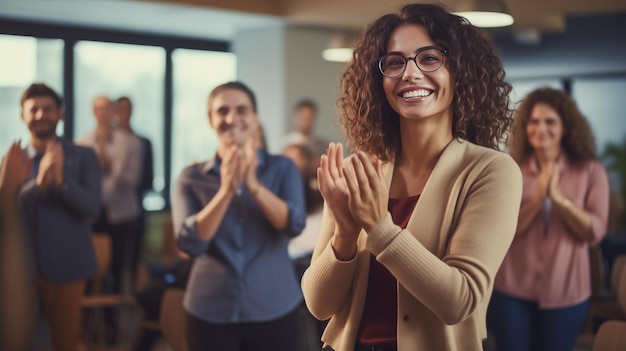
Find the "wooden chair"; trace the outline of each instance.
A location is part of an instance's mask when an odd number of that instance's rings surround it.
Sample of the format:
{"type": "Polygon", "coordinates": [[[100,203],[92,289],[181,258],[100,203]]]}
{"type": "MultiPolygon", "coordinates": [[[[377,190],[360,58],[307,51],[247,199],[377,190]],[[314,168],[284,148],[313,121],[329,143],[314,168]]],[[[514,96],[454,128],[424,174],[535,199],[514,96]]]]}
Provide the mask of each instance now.
{"type": "Polygon", "coordinates": [[[592,351],[622,351],[626,350],[626,321],[620,321],[613,320],[602,323],[594,340],[592,351]]]}
{"type": "MultiPolygon", "coordinates": [[[[578,336],[576,343],[577,349],[600,351],[626,350],[626,340],[617,338],[614,336],[617,329],[616,323],[626,323],[623,319],[612,319],[610,318],[602,323],[596,335],[593,331],[585,331],[578,336]],[[615,344],[610,339],[615,338],[615,344]],[[621,345],[618,340],[622,340],[621,345]],[[620,347],[615,348],[616,344],[620,347]]],[[[614,301],[610,304],[614,310],[609,312],[618,317],[626,315],[626,268],[626,255],[618,257],[615,261],[611,275],[611,285],[614,301]]],[[[595,316],[591,313],[601,311],[600,308],[608,308],[608,304],[601,307],[595,306],[595,310],[591,310],[592,304],[590,307],[590,315],[595,316]]],[[[626,331],[622,330],[622,337],[626,337],[626,331]]],[[[607,316],[609,311],[604,311],[607,316]]]]}
{"type": "Polygon", "coordinates": [[[622,311],[618,305],[617,296],[615,289],[606,287],[606,283],[609,282],[612,288],[620,274],[621,268],[615,265],[610,278],[607,276],[605,262],[600,246],[594,246],[589,249],[590,266],[592,286],[592,293],[588,315],[584,329],[587,332],[593,333],[596,321],[600,320],[626,320],[626,312],[622,311]]]}
{"type": "Polygon", "coordinates": [[[106,233],[93,233],[92,237],[98,270],[95,276],[91,278],[91,294],[99,294],[103,293],[103,283],[108,272],[112,261],[111,252],[112,251],[110,239],[106,233]]]}
{"type": "Polygon", "coordinates": [[[183,307],[184,290],[173,288],[168,288],[165,292],[162,299],[161,305],[159,325],[165,340],[170,347],[175,351],[188,351],[185,335],[185,327],[186,313],[183,307]]]}
{"type": "Polygon", "coordinates": [[[616,257],[614,261],[610,277],[610,287],[613,292],[617,294],[617,288],[619,283],[620,277],[622,271],[626,266],[626,254],[624,254],[616,257]]]}
{"type": "MultiPolygon", "coordinates": [[[[601,325],[594,339],[592,351],[621,351],[626,350],[626,321],[622,320],[608,320],[601,325]]],[[[617,294],[617,301],[622,313],[626,314],[626,269],[623,269],[626,262],[626,256],[621,256],[618,258],[621,262],[615,261],[613,273],[618,276],[616,277],[612,274],[612,281],[615,285],[615,289],[617,294]],[[617,262],[619,266],[616,265],[617,262]]]]}
{"type": "Polygon", "coordinates": [[[626,269],[621,269],[619,273],[619,277],[617,280],[616,293],[617,297],[618,305],[620,308],[622,313],[626,315],[626,269]]]}
{"type": "Polygon", "coordinates": [[[111,260],[111,242],[109,236],[105,233],[95,233],[92,235],[98,270],[97,274],[91,279],[91,291],[83,297],[82,304],[86,318],[86,334],[85,339],[87,346],[99,343],[107,342],[104,309],[109,308],[114,310],[117,316],[118,325],[113,342],[117,346],[130,349],[135,341],[137,335],[140,316],[140,311],[134,299],[131,295],[112,294],[104,291],[104,281],[110,268],[111,260]]]}

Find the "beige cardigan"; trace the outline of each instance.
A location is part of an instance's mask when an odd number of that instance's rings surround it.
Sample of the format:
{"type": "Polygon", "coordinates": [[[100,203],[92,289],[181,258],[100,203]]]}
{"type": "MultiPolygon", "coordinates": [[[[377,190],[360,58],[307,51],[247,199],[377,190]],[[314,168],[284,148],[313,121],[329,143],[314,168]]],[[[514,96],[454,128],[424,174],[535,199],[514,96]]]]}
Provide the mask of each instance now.
{"type": "MultiPolygon", "coordinates": [[[[330,244],[334,231],[334,222],[325,210],[321,232],[310,266],[303,276],[302,285],[306,303],[312,314],[320,320],[331,319],[322,337],[323,343],[338,351],[353,351],[362,314],[367,286],[370,252],[398,279],[398,313],[397,327],[399,351],[482,351],[482,341],[486,336],[486,312],[496,273],[512,241],[516,227],[522,190],[521,172],[515,162],[506,154],[475,145],[456,138],[443,151],[422,193],[405,230],[395,225],[389,215],[369,233],[362,231],[358,240],[358,253],[352,260],[344,262],[337,260],[330,244]]],[[[394,165],[389,163],[384,166],[384,173],[389,185],[394,165]]]]}

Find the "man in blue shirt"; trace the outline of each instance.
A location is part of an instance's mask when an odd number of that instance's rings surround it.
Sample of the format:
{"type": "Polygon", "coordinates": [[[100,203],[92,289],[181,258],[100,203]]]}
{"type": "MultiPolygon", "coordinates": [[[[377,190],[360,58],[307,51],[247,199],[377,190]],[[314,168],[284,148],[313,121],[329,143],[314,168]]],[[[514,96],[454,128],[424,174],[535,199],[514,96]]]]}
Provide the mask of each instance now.
{"type": "Polygon", "coordinates": [[[288,241],[304,229],[306,213],[302,179],[293,162],[287,158],[257,150],[255,136],[259,127],[255,95],[247,86],[239,82],[230,82],[217,87],[210,93],[208,107],[209,123],[219,138],[217,154],[209,161],[189,166],[182,171],[174,186],[172,213],[178,245],[186,253],[195,258],[183,305],[188,313],[186,335],[190,350],[206,350],[235,351],[256,350],[289,351],[297,349],[297,309],[302,301],[300,286],[287,251],[288,241]]]}
{"type": "Polygon", "coordinates": [[[97,264],[94,251],[90,224],[97,216],[101,208],[101,172],[96,154],[90,149],[76,145],[70,141],[59,138],[56,133],[57,124],[63,118],[62,99],[49,87],[39,82],[29,86],[24,92],[21,99],[21,116],[30,133],[29,143],[24,156],[33,159],[31,174],[20,187],[18,199],[31,247],[35,270],[33,283],[48,323],[52,349],[73,351],[81,349],[82,308],[81,301],[88,279],[97,272],[97,264]]]}

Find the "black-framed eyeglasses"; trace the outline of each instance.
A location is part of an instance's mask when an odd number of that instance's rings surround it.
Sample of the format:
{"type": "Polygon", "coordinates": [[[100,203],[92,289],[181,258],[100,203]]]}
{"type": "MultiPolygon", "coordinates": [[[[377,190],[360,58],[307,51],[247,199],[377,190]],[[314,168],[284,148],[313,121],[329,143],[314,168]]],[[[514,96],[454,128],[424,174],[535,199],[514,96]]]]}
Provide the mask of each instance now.
{"type": "Polygon", "coordinates": [[[417,67],[423,72],[433,72],[439,69],[443,64],[444,56],[448,51],[432,46],[422,48],[417,51],[415,56],[411,57],[405,57],[399,54],[393,53],[381,57],[377,60],[380,72],[385,76],[391,78],[396,78],[402,75],[405,71],[409,61],[414,61],[417,67]]]}

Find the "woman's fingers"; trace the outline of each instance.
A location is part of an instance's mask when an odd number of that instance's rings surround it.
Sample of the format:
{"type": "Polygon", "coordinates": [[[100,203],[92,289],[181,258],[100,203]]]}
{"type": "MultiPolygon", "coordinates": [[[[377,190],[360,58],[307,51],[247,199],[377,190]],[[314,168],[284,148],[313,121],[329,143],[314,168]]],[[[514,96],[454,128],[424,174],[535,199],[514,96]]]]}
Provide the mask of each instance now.
{"type": "Polygon", "coordinates": [[[334,149],[334,157],[335,167],[340,171],[342,170],[343,156],[343,147],[341,143],[336,143],[334,149]]]}
{"type": "Polygon", "coordinates": [[[375,166],[362,151],[357,154],[363,169],[365,176],[366,176],[371,188],[375,189],[379,184],[381,179],[382,171],[380,168],[379,159],[375,166]]]}
{"type": "Polygon", "coordinates": [[[358,181],[355,173],[353,165],[347,164],[343,167],[343,171],[347,186],[351,197],[355,197],[360,200],[359,187],[358,181]]]}
{"type": "Polygon", "coordinates": [[[332,180],[330,177],[328,165],[328,155],[322,155],[320,161],[320,165],[317,170],[318,187],[322,195],[326,197],[328,190],[329,192],[329,187],[332,180]]]}
{"type": "Polygon", "coordinates": [[[328,153],[328,164],[329,172],[331,177],[336,180],[342,177],[341,164],[341,160],[338,161],[338,156],[337,158],[338,150],[338,145],[334,143],[330,143],[328,153]]]}
{"type": "Polygon", "coordinates": [[[363,191],[368,190],[377,191],[377,190],[381,184],[382,174],[382,167],[379,159],[374,165],[363,152],[358,152],[358,153],[350,157],[355,177],[362,192],[363,191]]]}

